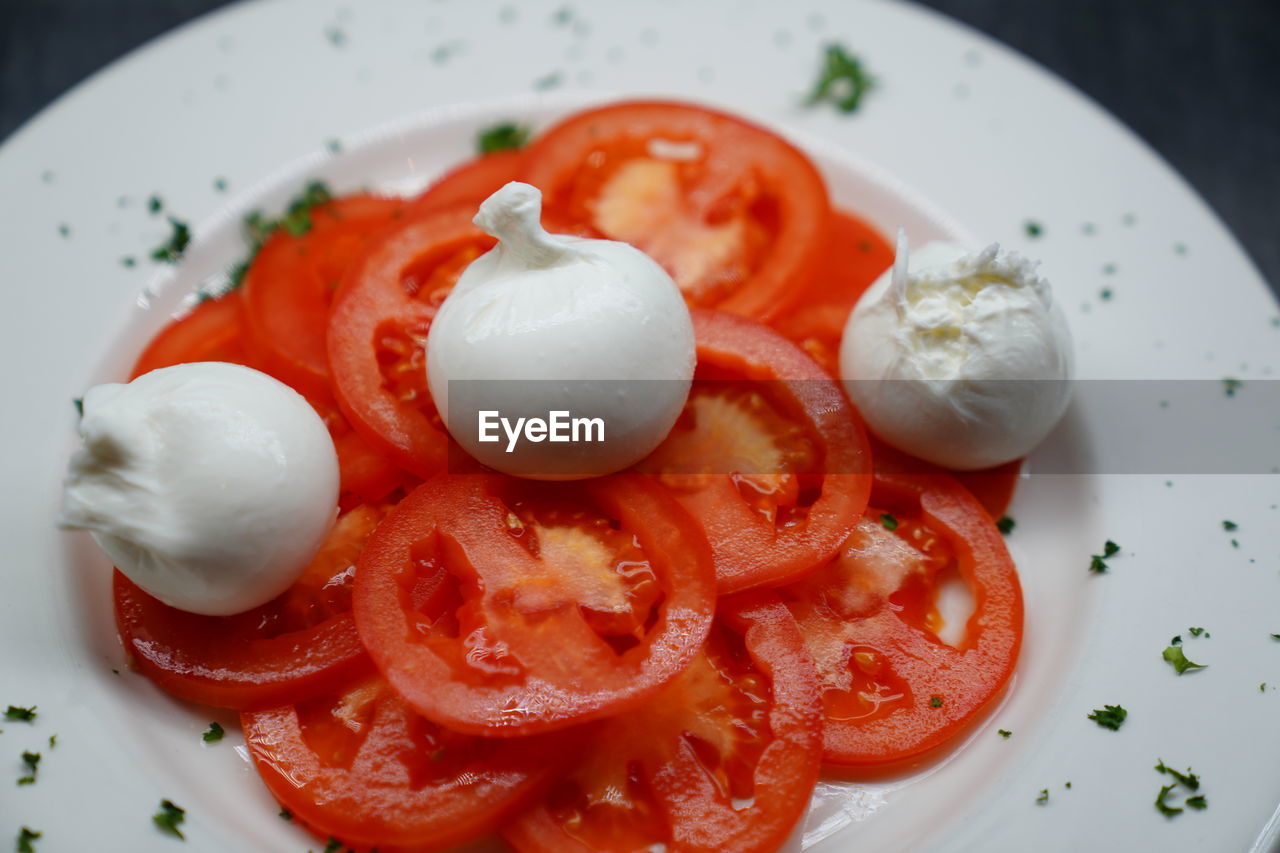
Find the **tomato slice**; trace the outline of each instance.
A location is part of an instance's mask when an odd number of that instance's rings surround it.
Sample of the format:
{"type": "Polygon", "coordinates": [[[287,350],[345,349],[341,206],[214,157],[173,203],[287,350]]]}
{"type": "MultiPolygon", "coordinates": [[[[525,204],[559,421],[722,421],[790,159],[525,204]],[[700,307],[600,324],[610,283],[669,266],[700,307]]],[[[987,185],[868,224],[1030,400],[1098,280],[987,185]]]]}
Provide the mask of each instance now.
{"type": "Polygon", "coordinates": [[[160,687],[181,698],[209,705],[241,710],[268,707],[299,701],[331,689],[369,667],[351,613],[352,567],[361,548],[385,511],[364,505],[340,517],[306,570],[290,589],[269,603],[244,613],[225,617],[201,616],[171,608],[142,591],[117,570],[113,581],[118,632],[137,667],[160,687]]]}
{"type": "Polygon", "coordinates": [[[817,778],[821,759],[821,705],[816,672],[792,617],[772,593],[759,592],[720,601],[716,624],[704,648],[687,670],[645,707],[611,719],[590,737],[581,760],[539,805],[504,828],[503,835],[519,853],[558,853],[572,851],[671,849],[691,853],[750,853],[777,849],[806,810],[817,778]]]}
{"type": "Polygon", "coordinates": [[[354,601],[358,629],[373,659],[395,689],[420,713],[459,732],[496,736],[514,736],[550,730],[624,711],[647,699],[678,674],[694,656],[710,625],[714,599],[710,553],[696,525],[662,487],[643,476],[621,475],[569,484],[536,483],[489,475],[443,475],[425,483],[403,500],[371,537],[358,563],[354,601]]]}
{"type": "Polygon", "coordinates": [[[1018,656],[1023,628],[1023,605],[1017,575],[1001,536],[982,506],[953,478],[945,474],[877,473],[870,508],[835,559],[812,575],[781,590],[814,657],[824,689],[825,761],[847,765],[885,765],[917,759],[950,740],[993,703],[1008,681],[1018,656]],[[975,604],[961,639],[952,646],[939,637],[942,621],[937,608],[938,589],[952,572],[968,586],[975,604]]]}
{"type": "Polygon", "coordinates": [[[571,744],[556,736],[495,741],[453,733],[417,715],[382,679],[376,676],[298,704],[242,714],[241,721],[256,768],[272,794],[318,837],[339,839],[343,845],[392,850],[434,851],[446,849],[493,831],[500,822],[539,796],[566,758],[576,754],[571,744]]]}
{"type": "Polygon", "coordinates": [[[218,361],[255,366],[246,345],[246,332],[242,294],[237,290],[216,299],[208,299],[197,304],[190,312],[170,321],[149,343],[136,362],[130,375],[131,379],[157,369],[183,363],[207,361],[218,361]]]}
{"type": "Polygon", "coordinates": [[[311,228],[297,237],[280,228],[274,231],[254,258],[246,274],[242,288],[248,324],[266,371],[310,397],[329,393],[329,372],[325,344],[328,312],[333,295],[349,267],[372,240],[404,214],[404,200],[357,194],[320,205],[310,211],[311,228]]]}
{"type": "Polygon", "coordinates": [[[992,518],[998,518],[1005,514],[1016,490],[1023,460],[1015,460],[992,468],[969,471],[949,471],[937,465],[916,458],[888,445],[873,435],[868,435],[872,448],[873,468],[877,474],[916,474],[949,473],[977,499],[992,518]]]}
{"type": "Polygon", "coordinates": [[[822,179],[806,155],[770,131],[729,115],[689,104],[639,101],[614,104],[575,114],[547,130],[528,149],[523,179],[544,191],[544,208],[556,219],[587,224],[607,238],[628,242],[650,255],[670,272],[691,306],[715,308],[753,318],[768,318],[782,311],[814,273],[827,239],[831,211],[822,179]]]}
{"type": "Polygon", "coordinates": [[[448,172],[428,188],[411,203],[410,210],[414,212],[421,210],[464,204],[471,204],[473,216],[478,205],[508,182],[518,180],[524,167],[525,159],[524,152],[520,150],[505,150],[477,157],[448,172]]]}
{"type": "Polygon", "coordinates": [[[803,349],[835,377],[839,375],[839,348],[846,320],[861,295],[892,263],[894,254],[892,248],[874,228],[851,213],[836,210],[821,264],[793,307],[770,324],[803,349]]]}
{"type": "Polygon", "coordinates": [[[425,343],[430,324],[450,289],[470,262],[493,246],[495,241],[471,223],[476,208],[466,205],[424,211],[385,234],[351,269],[331,308],[328,330],[328,351],[337,401],[354,428],[372,445],[401,467],[425,478],[443,470],[447,461],[448,435],[430,396],[426,378],[425,343]]]}
{"type": "Polygon", "coordinates": [[[711,543],[720,595],[791,581],[829,560],[864,510],[870,488],[871,458],[863,426],[837,383],[799,349],[768,327],[721,312],[693,311],[698,367],[685,410],[667,439],[637,469],[658,474],[703,527],[711,543]]]}

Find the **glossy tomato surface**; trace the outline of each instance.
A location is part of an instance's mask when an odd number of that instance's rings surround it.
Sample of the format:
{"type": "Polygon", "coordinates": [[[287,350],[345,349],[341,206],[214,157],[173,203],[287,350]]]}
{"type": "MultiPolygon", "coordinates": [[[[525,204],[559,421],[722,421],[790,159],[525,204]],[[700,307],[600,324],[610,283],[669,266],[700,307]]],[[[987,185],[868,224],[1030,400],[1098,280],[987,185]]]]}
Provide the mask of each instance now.
{"type": "Polygon", "coordinates": [[[707,633],[715,604],[710,552],[697,526],[661,486],[642,476],[620,475],[568,484],[536,483],[496,475],[442,475],[423,484],[400,503],[370,539],[358,563],[354,602],[360,636],[389,682],[420,713],[455,730],[481,735],[512,736],[556,729],[624,711],[647,699],[687,667],[707,633]]]}
{"type": "Polygon", "coordinates": [[[541,794],[561,764],[576,753],[572,742],[552,737],[495,741],[455,734],[417,715],[380,677],[374,676],[298,704],[242,714],[241,721],[254,763],[267,787],[292,815],[320,838],[340,841],[341,847],[422,853],[447,849],[490,832],[508,816],[541,794]]]}
{"type": "Polygon", "coordinates": [[[979,502],[947,474],[878,473],[870,508],[832,561],[811,575],[778,591],[794,614],[817,665],[824,692],[826,761],[848,765],[886,765],[917,759],[955,737],[997,699],[1008,682],[1017,659],[1023,631],[1023,607],[1019,581],[1001,535],[979,502]],[[938,608],[938,592],[949,578],[966,584],[973,598],[973,610],[958,641],[949,644],[939,635],[944,623],[938,608]]]}
{"type": "Polygon", "coordinates": [[[720,312],[693,311],[698,361],[694,384],[682,416],[662,445],[637,468],[657,474],[704,528],[713,550],[720,594],[785,583],[819,566],[833,555],[865,507],[870,487],[871,458],[863,425],[837,383],[795,345],[763,325],[720,312]]]}
{"type": "Polygon", "coordinates": [[[351,615],[352,566],[364,543],[382,516],[382,510],[363,505],[340,518],[303,574],[289,590],[267,604],[244,613],[223,617],[197,615],[168,607],[137,587],[117,571],[113,579],[118,632],[136,667],[169,693],[195,702],[240,710],[297,702],[332,688],[370,667],[351,615]]]}
{"type": "Polygon", "coordinates": [[[825,187],[817,170],[804,154],[770,130],[723,113],[682,102],[622,102],[578,113],[544,131],[527,150],[523,179],[544,192],[544,207],[555,220],[582,225],[603,237],[630,243],[650,255],[670,272],[691,306],[710,307],[753,318],[773,317],[795,299],[816,269],[828,236],[831,214],[825,187]]]}
{"type": "Polygon", "coordinates": [[[821,708],[817,675],[793,619],[775,595],[762,591],[720,601],[715,629],[691,667],[643,708],[608,720],[590,735],[583,757],[542,802],[505,829],[503,835],[520,853],[669,850],[684,853],[762,853],[778,849],[807,808],[818,775],[821,753],[821,708]]]}

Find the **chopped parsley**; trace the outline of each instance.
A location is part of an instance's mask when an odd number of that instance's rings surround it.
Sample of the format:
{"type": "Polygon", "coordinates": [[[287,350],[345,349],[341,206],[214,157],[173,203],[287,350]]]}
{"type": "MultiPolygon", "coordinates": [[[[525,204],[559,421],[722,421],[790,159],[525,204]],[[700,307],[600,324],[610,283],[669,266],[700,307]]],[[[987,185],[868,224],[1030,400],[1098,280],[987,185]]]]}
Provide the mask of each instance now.
{"type": "Polygon", "coordinates": [[[1008,535],[1014,530],[1016,523],[1014,519],[1006,515],[1000,518],[996,523],[997,529],[1004,535],[1008,535]]]}
{"type": "Polygon", "coordinates": [[[1113,296],[1113,290],[1110,288],[1102,288],[1099,294],[1101,301],[1110,301],[1113,296]]]}
{"type": "Polygon", "coordinates": [[[42,832],[33,830],[28,827],[22,826],[16,840],[16,848],[17,853],[34,853],[35,849],[32,843],[42,837],[42,832]]]}
{"type": "Polygon", "coordinates": [[[1128,712],[1121,706],[1104,705],[1102,709],[1096,709],[1088,715],[1088,719],[1093,720],[1099,727],[1109,729],[1114,731],[1119,729],[1126,720],[1128,712]]]}
{"type": "Polygon", "coordinates": [[[49,737],[48,742],[49,748],[54,749],[57,744],[57,736],[58,735],[54,734],[49,737]]]}
{"type": "Polygon", "coordinates": [[[1269,635],[1273,640],[1280,641],[1280,634],[1274,633],[1273,633],[1269,635]]]}
{"type": "Polygon", "coordinates": [[[1176,785],[1172,784],[1161,787],[1154,804],[1158,811],[1166,817],[1172,817],[1183,812],[1182,808],[1169,806],[1165,801],[1168,794],[1174,790],[1176,785]]]}
{"type": "Polygon", "coordinates": [[[160,803],[160,810],[152,816],[152,821],[161,831],[175,836],[182,840],[186,839],[179,827],[185,820],[185,810],[167,799],[162,799],[160,803]]]}
{"type": "Polygon", "coordinates": [[[1176,635],[1171,639],[1170,644],[1174,646],[1178,646],[1182,644],[1182,639],[1181,635],[1176,635]]]}
{"type": "Polygon", "coordinates": [[[191,239],[191,233],[188,225],[175,217],[169,215],[168,219],[172,230],[169,239],[154,249],[151,253],[152,260],[168,263],[177,263],[181,258],[191,239]]]}
{"type": "Polygon", "coordinates": [[[32,722],[37,716],[36,710],[37,706],[24,707],[9,705],[4,713],[5,720],[11,721],[32,722]]]}
{"type": "Polygon", "coordinates": [[[83,416],[83,398],[73,398],[72,402],[78,416],[83,416]]]}
{"type": "Polygon", "coordinates": [[[292,812],[286,808],[282,807],[280,811],[278,816],[282,819],[287,821],[291,821],[293,817],[292,812]]]}
{"type": "Polygon", "coordinates": [[[1238,529],[1238,525],[1232,521],[1228,520],[1222,520],[1222,526],[1224,530],[1229,532],[1234,531],[1238,529]]]}
{"type": "Polygon", "coordinates": [[[207,731],[202,734],[202,740],[206,743],[212,743],[217,742],[223,739],[225,732],[224,728],[216,721],[211,723],[207,731]]]}
{"type": "Polygon", "coordinates": [[[1048,789],[1041,789],[1035,801],[1039,805],[1047,804],[1049,800],[1049,793],[1048,789]]]}
{"type": "Polygon", "coordinates": [[[323,182],[313,180],[307,183],[301,192],[290,201],[283,215],[277,219],[269,219],[260,211],[253,211],[246,215],[242,223],[242,230],[250,249],[244,260],[234,263],[228,271],[229,291],[238,288],[243,282],[250,265],[263,245],[277,229],[282,229],[292,236],[299,237],[307,233],[312,226],[311,213],[313,208],[331,201],[334,196],[323,182]]]}
{"type": "Polygon", "coordinates": [[[1106,559],[1114,556],[1120,552],[1120,547],[1113,540],[1107,540],[1104,545],[1103,554],[1099,555],[1092,555],[1089,567],[1089,571],[1096,574],[1100,574],[1106,572],[1109,567],[1105,560],[1106,559]]]}
{"type": "Polygon", "coordinates": [[[1183,675],[1186,671],[1204,668],[1208,666],[1195,663],[1187,658],[1182,648],[1177,645],[1171,645],[1163,651],[1162,656],[1164,660],[1170,664],[1179,675],[1183,675]]]}
{"type": "Polygon", "coordinates": [[[882,513],[880,516],[880,522],[885,529],[892,532],[896,530],[900,523],[892,513],[882,513]]]}
{"type": "Polygon", "coordinates": [[[28,769],[28,773],[17,780],[17,785],[28,785],[35,783],[38,771],[38,766],[42,757],[40,753],[35,753],[25,750],[22,754],[22,760],[28,769]]]}
{"type": "Polygon", "coordinates": [[[1259,692],[1261,692],[1265,693],[1267,687],[1267,683],[1266,682],[1262,682],[1259,686],[1259,692]]]}
{"type": "Polygon", "coordinates": [[[939,708],[943,706],[943,701],[941,697],[937,695],[933,695],[930,700],[929,704],[931,708],[939,708]]]}
{"type": "Polygon", "coordinates": [[[163,201],[156,195],[152,195],[148,201],[148,210],[153,215],[158,214],[163,208],[163,201]]]}
{"type": "Polygon", "coordinates": [[[290,202],[283,217],[275,224],[296,238],[310,231],[312,225],[311,212],[313,208],[332,200],[332,195],[326,185],[316,180],[308,183],[301,194],[290,202]]]}
{"type": "Polygon", "coordinates": [[[1207,633],[1203,627],[1190,627],[1188,630],[1193,637],[1200,637],[1202,634],[1206,639],[1210,638],[1210,634],[1207,633]]]}
{"type": "Polygon", "coordinates": [[[58,231],[61,237],[66,238],[70,236],[71,231],[70,226],[65,223],[61,223],[58,227],[58,231]]]}
{"type": "Polygon", "coordinates": [[[864,96],[875,86],[875,80],[865,70],[857,57],[851,54],[840,44],[827,44],[818,78],[807,99],[808,106],[824,102],[832,103],[842,113],[852,113],[858,109],[864,96]]]}
{"type": "Polygon", "coordinates": [[[341,842],[332,836],[331,835],[324,849],[324,853],[339,853],[342,846],[341,842]]]}
{"type": "MultiPolygon", "coordinates": [[[[1200,786],[1199,777],[1188,767],[1185,774],[1165,765],[1160,759],[1153,769],[1162,774],[1172,776],[1175,780],[1171,785],[1162,786],[1155,801],[1155,805],[1158,811],[1166,817],[1172,817],[1183,812],[1183,808],[1171,805],[1167,800],[1169,794],[1179,787],[1183,788],[1190,792],[1198,791],[1200,786]]],[[[1203,810],[1207,808],[1207,800],[1204,794],[1195,794],[1184,800],[1184,806],[1197,810],[1203,810]]]]}
{"type": "Polygon", "coordinates": [[[228,183],[226,179],[222,177],[218,177],[214,179],[213,184],[214,189],[219,192],[225,192],[228,187],[228,183]]]}
{"type": "Polygon", "coordinates": [[[124,267],[128,268],[132,268],[136,266],[136,259],[131,256],[126,256],[121,259],[121,263],[124,267]]]}
{"type": "Polygon", "coordinates": [[[1024,230],[1027,236],[1031,238],[1037,238],[1041,236],[1044,230],[1042,225],[1038,222],[1033,220],[1027,220],[1024,224],[1024,230]]]}
{"type": "Polygon", "coordinates": [[[1198,776],[1192,772],[1192,770],[1189,766],[1185,775],[1164,764],[1163,760],[1158,758],[1158,764],[1153,768],[1158,772],[1163,774],[1172,776],[1178,783],[1191,790],[1198,790],[1200,782],[1198,776]]]}
{"type": "Polygon", "coordinates": [[[517,150],[526,146],[531,134],[531,129],[526,125],[522,125],[511,122],[505,122],[481,130],[476,136],[476,149],[479,154],[484,155],[506,150],[517,150]]]}
{"type": "Polygon", "coordinates": [[[1241,389],[1243,385],[1243,381],[1237,378],[1227,377],[1222,380],[1224,387],[1224,392],[1227,397],[1234,397],[1237,391],[1241,389]]]}
{"type": "Polygon", "coordinates": [[[996,733],[1004,739],[1008,739],[1012,734],[1010,730],[999,729],[996,733]]]}

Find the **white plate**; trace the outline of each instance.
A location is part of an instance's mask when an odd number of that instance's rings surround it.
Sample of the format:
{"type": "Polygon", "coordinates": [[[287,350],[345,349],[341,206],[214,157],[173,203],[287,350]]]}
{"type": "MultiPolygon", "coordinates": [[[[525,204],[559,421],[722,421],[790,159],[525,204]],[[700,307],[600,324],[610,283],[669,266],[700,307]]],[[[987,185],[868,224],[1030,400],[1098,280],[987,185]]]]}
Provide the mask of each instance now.
{"type": "MultiPolygon", "coordinates": [[[[322,175],[340,187],[424,180],[467,153],[474,128],[498,116],[544,117],[615,93],[694,97],[754,116],[791,134],[821,160],[840,199],[888,229],[905,219],[918,237],[947,234],[998,240],[1041,257],[1076,332],[1081,376],[1124,378],[1267,378],[1280,355],[1280,311],[1236,243],[1188,187],[1134,137],[1077,94],[1001,46],[916,7],[884,2],[731,2],[624,4],[332,3],[280,0],[236,6],[182,28],[99,74],[43,113],[0,148],[0,279],[4,284],[0,358],[4,409],[0,530],[8,549],[0,602],[0,704],[39,705],[37,724],[4,723],[0,741],[16,778],[23,748],[44,752],[39,782],[0,797],[0,837],[27,825],[45,832],[38,850],[176,849],[148,820],[162,796],[188,808],[186,850],[304,849],[316,843],[282,820],[245,760],[233,717],[177,704],[123,667],[111,624],[105,567],[85,541],[53,530],[62,467],[74,441],[71,401],[92,381],[117,375],[196,279],[238,255],[234,224],[247,207],[278,204],[303,176],[322,175]],[[800,107],[826,41],[842,41],[866,60],[879,84],[856,115],[800,107]],[[196,241],[179,269],[120,265],[163,240],[167,226],[144,209],[152,191],[195,226],[196,241]],[[198,735],[216,717],[233,733],[206,748],[198,735]],[[1035,241],[1022,228],[1029,218],[1045,226],[1035,241]]],[[[806,830],[815,850],[1269,849],[1277,839],[1280,694],[1259,682],[1280,683],[1280,608],[1280,478],[1271,475],[1034,477],[1024,482],[1012,512],[1019,524],[1010,541],[1026,589],[1027,639],[1015,683],[1002,705],[949,760],[905,779],[825,784],[806,830]],[[1151,769],[1159,757],[1201,773],[1210,808],[1165,820],[1151,806],[1163,778],[1151,769]],[[1177,678],[1159,654],[1176,633],[1207,670],[1177,678]],[[1084,717],[1092,709],[1119,702],[1131,712],[1121,732],[1102,731],[1084,717]],[[1105,577],[1084,570],[1107,537],[1125,546],[1105,577]],[[1207,627],[1213,638],[1189,639],[1190,625],[1207,627]]],[[[1082,405],[1053,439],[1047,455],[1107,446],[1110,413],[1082,405]]]]}

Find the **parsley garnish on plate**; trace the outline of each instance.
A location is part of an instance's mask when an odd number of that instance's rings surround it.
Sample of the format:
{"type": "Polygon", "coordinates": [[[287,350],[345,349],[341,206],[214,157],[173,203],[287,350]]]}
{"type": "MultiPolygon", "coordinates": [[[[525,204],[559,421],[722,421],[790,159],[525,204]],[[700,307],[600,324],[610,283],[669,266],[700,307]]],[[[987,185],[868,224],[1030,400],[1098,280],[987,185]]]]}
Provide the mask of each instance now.
{"type": "Polygon", "coordinates": [[[37,706],[24,707],[9,705],[4,714],[5,720],[12,721],[31,722],[36,718],[37,714],[36,710],[37,706]]]}
{"type": "Polygon", "coordinates": [[[517,150],[526,146],[531,134],[531,129],[526,125],[522,125],[511,122],[504,122],[481,130],[476,136],[476,149],[479,154],[484,155],[506,150],[517,150]]]}
{"type": "Polygon", "coordinates": [[[1198,790],[1200,782],[1198,776],[1192,772],[1192,768],[1188,767],[1186,773],[1184,774],[1168,766],[1159,758],[1158,763],[1154,768],[1157,772],[1172,776],[1178,783],[1191,790],[1198,790]]]}
{"type": "Polygon", "coordinates": [[[34,853],[33,842],[42,837],[42,832],[33,830],[28,827],[22,826],[16,840],[16,848],[17,853],[34,853]]]}
{"type": "Polygon", "coordinates": [[[51,750],[55,748],[57,744],[57,734],[54,734],[49,737],[48,741],[48,745],[51,750]]]}
{"type": "Polygon", "coordinates": [[[202,740],[206,743],[212,743],[217,742],[223,739],[225,732],[224,728],[216,721],[211,723],[208,729],[202,735],[202,740]]]}
{"type": "Polygon", "coordinates": [[[937,695],[933,695],[930,700],[929,704],[931,708],[939,708],[943,706],[943,701],[941,697],[937,695]]]}
{"type": "Polygon", "coordinates": [[[1190,627],[1188,630],[1193,637],[1199,637],[1203,635],[1206,639],[1210,638],[1210,634],[1202,627],[1190,627]]]}
{"type": "Polygon", "coordinates": [[[1222,526],[1224,530],[1229,532],[1237,530],[1239,526],[1235,522],[1228,520],[1222,520],[1222,526]]]}
{"type": "Polygon", "coordinates": [[[159,262],[176,263],[180,260],[191,239],[191,233],[188,225],[175,217],[169,216],[168,220],[172,230],[169,239],[153,250],[151,254],[152,259],[159,262]]]}
{"type": "Polygon", "coordinates": [[[42,757],[40,753],[35,753],[25,750],[22,754],[22,760],[28,769],[27,775],[20,777],[17,781],[17,785],[28,785],[35,783],[38,771],[38,766],[42,757]]]}
{"type": "Polygon", "coordinates": [[[899,525],[899,521],[890,513],[882,513],[879,520],[884,528],[889,531],[895,531],[899,525]]]}
{"type": "Polygon", "coordinates": [[[72,402],[78,416],[83,417],[83,398],[73,398],[72,402]]]}
{"type": "Polygon", "coordinates": [[[828,101],[843,113],[852,113],[858,109],[864,96],[875,86],[874,78],[867,73],[858,58],[850,53],[841,45],[832,43],[825,48],[823,63],[817,80],[807,99],[808,106],[828,101]]]}
{"type": "Polygon", "coordinates": [[[1234,397],[1237,391],[1241,389],[1244,383],[1241,379],[1230,377],[1226,377],[1222,380],[1224,387],[1224,392],[1227,397],[1234,397]]]}
{"type": "Polygon", "coordinates": [[[282,229],[292,236],[299,237],[309,232],[312,226],[311,212],[315,207],[331,201],[333,197],[326,184],[319,181],[309,181],[302,191],[289,202],[283,215],[277,219],[266,218],[261,211],[252,211],[243,219],[242,230],[250,249],[245,259],[232,265],[228,272],[229,286],[228,291],[237,289],[242,283],[250,265],[264,244],[277,229],[282,229]]]}
{"type": "Polygon", "coordinates": [[[278,816],[282,819],[287,821],[291,821],[293,817],[292,812],[286,808],[282,807],[280,811],[278,816]]]}
{"type": "Polygon", "coordinates": [[[1186,805],[1197,810],[1203,810],[1207,808],[1207,801],[1205,795],[1196,795],[1188,798],[1185,802],[1186,805]]]}
{"type": "Polygon", "coordinates": [[[185,837],[179,827],[185,820],[185,810],[167,799],[162,799],[160,803],[160,810],[152,816],[153,823],[162,831],[173,835],[184,841],[185,837]]]}
{"type": "Polygon", "coordinates": [[[1104,705],[1102,709],[1096,709],[1088,715],[1088,719],[1092,720],[1100,727],[1118,731],[1127,717],[1128,711],[1121,706],[1104,705]]]}
{"type": "Polygon", "coordinates": [[[1049,800],[1049,793],[1048,789],[1041,789],[1035,801],[1039,805],[1047,804],[1049,800]]]}
{"type": "Polygon", "coordinates": [[[1002,534],[1007,536],[1014,530],[1016,523],[1014,519],[1006,515],[1000,518],[996,523],[996,527],[1002,534]]]}
{"type": "Polygon", "coordinates": [[[342,846],[341,842],[332,836],[331,835],[324,849],[324,853],[339,853],[342,846]]]}
{"type": "Polygon", "coordinates": [[[1012,734],[1010,730],[999,729],[996,733],[1004,739],[1008,739],[1012,734]]]}
{"type": "Polygon", "coordinates": [[[1172,785],[1162,786],[1155,801],[1155,806],[1160,813],[1166,817],[1172,817],[1183,812],[1183,808],[1173,807],[1169,806],[1165,801],[1168,794],[1176,788],[1176,785],[1172,785]]]}
{"type": "Polygon", "coordinates": [[[1202,665],[1189,660],[1186,656],[1181,646],[1175,645],[1171,645],[1163,651],[1162,658],[1174,668],[1178,675],[1182,675],[1189,670],[1207,668],[1207,665],[1202,665]]]}
{"type": "Polygon", "coordinates": [[[163,201],[156,195],[152,195],[148,201],[148,210],[153,215],[158,214],[163,208],[163,201]]]}
{"type": "Polygon", "coordinates": [[[1027,220],[1024,224],[1024,230],[1027,236],[1031,238],[1038,238],[1043,234],[1044,228],[1039,222],[1032,220],[1027,220]]]}
{"type": "MultiPolygon", "coordinates": [[[[1179,787],[1183,788],[1190,792],[1198,791],[1200,786],[1199,777],[1188,767],[1185,774],[1178,771],[1166,765],[1161,758],[1154,768],[1159,773],[1171,776],[1176,780],[1170,785],[1162,786],[1155,801],[1155,806],[1162,815],[1171,818],[1183,812],[1183,808],[1170,805],[1167,800],[1168,796],[1179,787]]],[[[1184,800],[1184,805],[1196,810],[1203,810],[1207,808],[1207,800],[1204,794],[1196,794],[1184,800]]]]}

